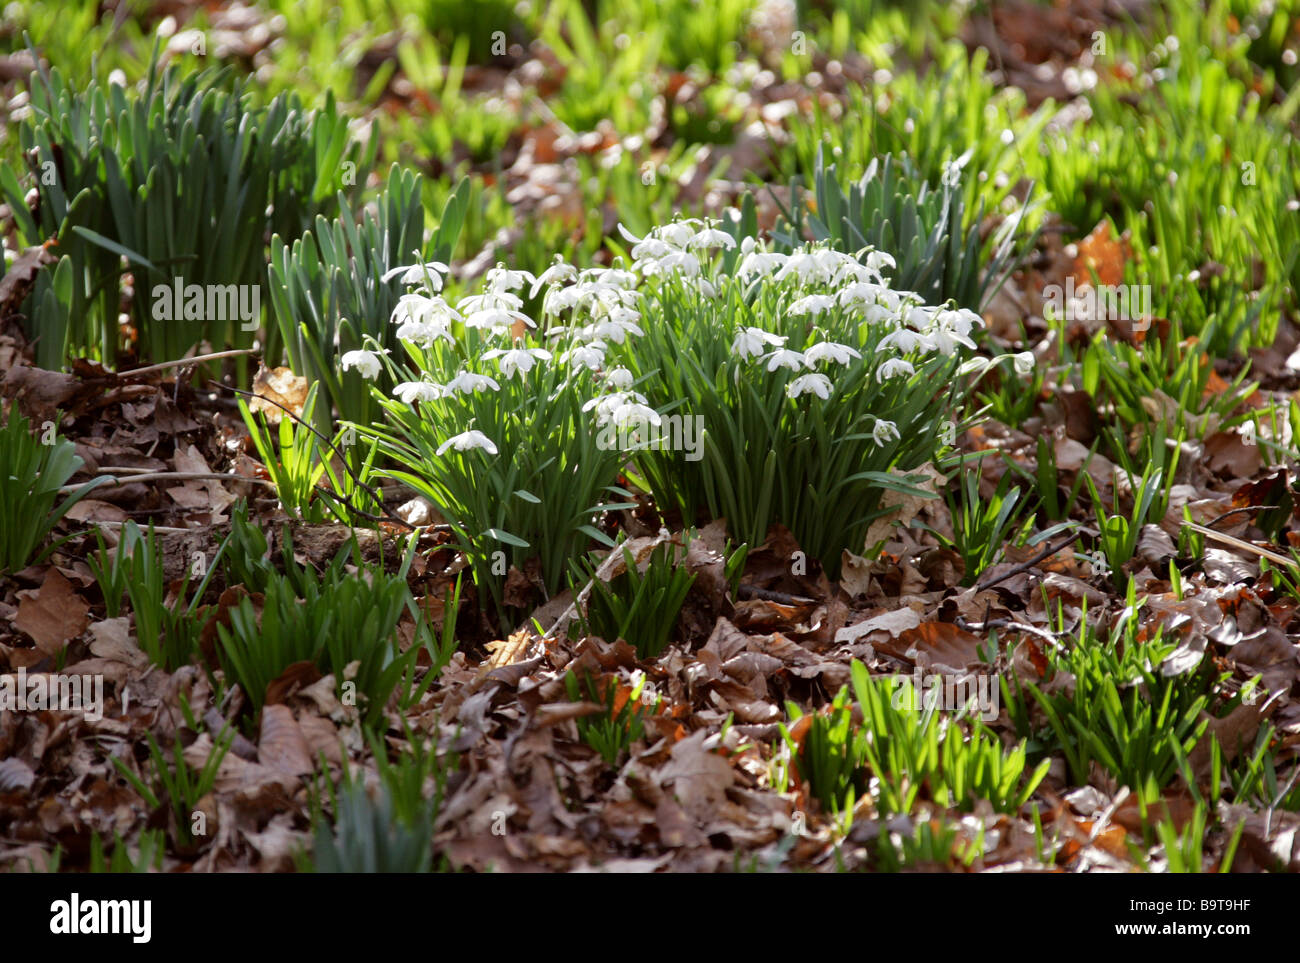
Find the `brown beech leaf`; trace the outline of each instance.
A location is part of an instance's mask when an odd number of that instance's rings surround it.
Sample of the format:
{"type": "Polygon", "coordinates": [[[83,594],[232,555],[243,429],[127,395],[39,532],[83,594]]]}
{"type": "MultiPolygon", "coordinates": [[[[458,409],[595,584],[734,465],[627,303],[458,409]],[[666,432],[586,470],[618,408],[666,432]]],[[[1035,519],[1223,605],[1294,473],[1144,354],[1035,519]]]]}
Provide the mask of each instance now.
{"type": "Polygon", "coordinates": [[[263,711],[258,747],[259,763],[273,770],[295,776],[310,773],[314,768],[308,742],[289,708],[283,705],[266,705],[263,711]]]}
{"type": "Polygon", "coordinates": [[[58,654],[69,640],[77,637],[87,627],[89,606],[81,596],[76,593],[71,584],[56,568],[51,567],[35,598],[28,597],[20,601],[14,625],[32,638],[41,652],[50,656],[58,654]]]}

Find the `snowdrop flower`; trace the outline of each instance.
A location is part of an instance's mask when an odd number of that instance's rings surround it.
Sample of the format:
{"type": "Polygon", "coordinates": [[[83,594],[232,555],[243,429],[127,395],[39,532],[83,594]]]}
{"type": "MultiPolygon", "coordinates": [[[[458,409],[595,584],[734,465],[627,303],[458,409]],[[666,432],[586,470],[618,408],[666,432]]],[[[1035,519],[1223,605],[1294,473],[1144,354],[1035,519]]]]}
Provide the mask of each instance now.
{"type": "Polygon", "coordinates": [[[829,276],[824,259],[819,259],[814,252],[806,250],[799,250],[789,255],[784,264],[774,275],[774,279],[778,281],[784,281],[792,277],[803,283],[811,281],[827,281],[829,276]]]}
{"type": "Polygon", "coordinates": [[[956,330],[945,326],[941,326],[933,329],[925,335],[926,342],[945,356],[951,356],[959,344],[972,349],[976,347],[973,341],[956,330]]]}
{"type": "Polygon", "coordinates": [[[347,352],[342,356],[341,365],[343,372],[355,367],[364,379],[373,380],[378,377],[381,369],[381,363],[380,356],[389,353],[389,349],[383,349],[379,351],[365,350],[355,350],[347,352]]]}
{"type": "Polygon", "coordinates": [[[619,390],[625,390],[631,387],[634,377],[631,371],[624,367],[619,366],[606,373],[605,377],[605,381],[612,387],[619,390]]]}
{"type": "Polygon", "coordinates": [[[774,252],[770,253],[759,250],[754,247],[752,238],[746,238],[742,243],[742,250],[744,255],[736,269],[735,274],[738,279],[745,280],[752,275],[766,277],[783,268],[787,261],[787,255],[774,252]],[[751,249],[745,250],[747,243],[751,249]]]}
{"type": "Polygon", "coordinates": [[[797,371],[805,366],[804,354],[782,347],[766,356],[768,360],[767,367],[768,372],[774,371],[779,367],[785,367],[797,371]]]}
{"type": "Polygon", "coordinates": [[[584,335],[603,339],[607,338],[617,344],[623,344],[626,336],[630,333],[641,337],[644,333],[641,328],[630,319],[607,317],[583,329],[584,335]]]}
{"type": "Polygon", "coordinates": [[[838,294],[839,303],[846,307],[859,307],[877,304],[888,289],[882,285],[871,281],[857,281],[840,290],[838,294]]]}
{"type": "Polygon", "coordinates": [[[719,297],[715,286],[707,279],[702,276],[695,279],[695,287],[699,290],[701,294],[711,300],[715,300],[719,297]]]}
{"type": "Polygon", "coordinates": [[[915,368],[908,362],[900,358],[891,358],[882,363],[877,370],[877,379],[881,381],[900,376],[910,376],[915,374],[915,368]]]}
{"type": "Polygon", "coordinates": [[[872,436],[875,443],[880,446],[887,444],[891,441],[899,440],[900,436],[897,427],[893,422],[877,419],[876,423],[872,431],[872,436]]]}
{"type": "Polygon", "coordinates": [[[508,330],[516,323],[522,323],[529,327],[535,327],[535,322],[520,311],[503,308],[488,308],[468,314],[463,321],[467,327],[482,329],[490,329],[495,333],[503,333],[508,330]]]}
{"type": "Polygon", "coordinates": [[[851,359],[861,359],[861,353],[849,346],[833,342],[821,342],[811,346],[804,351],[805,363],[810,367],[822,361],[829,361],[843,365],[849,364],[851,359]]]}
{"type": "Polygon", "coordinates": [[[659,238],[653,237],[648,237],[632,247],[630,252],[635,261],[654,260],[679,252],[678,248],[659,238]]]}
{"type": "Polygon", "coordinates": [[[468,430],[449,439],[437,449],[436,454],[441,457],[448,449],[453,448],[457,451],[467,451],[475,449],[482,449],[491,455],[496,455],[498,451],[497,446],[481,432],[477,430],[468,430]]]}
{"type": "Polygon", "coordinates": [[[688,278],[694,278],[699,276],[701,272],[700,262],[695,255],[685,251],[678,251],[674,250],[656,259],[646,259],[637,262],[634,267],[646,277],[651,277],[672,272],[677,273],[688,278]]]}
{"type": "Polygon", "coordinates": [[[742,359],[757,357],[763,354],[766,345],[779,347],[785,345],[786,337],[772,334],[756,327],[743,327],[738,330],[732,344],[732,351],[742,359]]]}
{"type": "Polygon", "coordinates": [[[518,347],[509,349],[493,349],[481,355],[485,359],[499,358],[498,366],[504,377],[511,378],[518,370],[522,376],[528,373],[538,361],[550,361],[552,356],[549,351],[539,348],[527,348],[518,347]]]}
{"type": "Polygon", "coordinates": [[[488,376],[472,373],[466,370],[461,370],[445,387],[445,393],[459,392],[463,394],[469,394],[482,391],[489,388],[494,391],[498,391],[500,387],[496,381],[488,376]]]}
{"type": "Polygon", "coordinates": [[[390,317],[390,322],[396,324],[410,322],[422,325],[427,325],[439,322],[448,323],[453,320],[459,320],[461,315],[439,296],[426,296],[421,294],[411,293],[400,297],[390,317]]]}
{"type": "Polygon", "coordinates": [[[632,424],[650,425],[659,426],[662,420],[658,412],[647,405],[635,402],[624,402],[616,407],[612,413],[611,418],[616,425],[625,426],[632,424]]]}
{"type": "Polygon", "coordinates": [[[429,401],[439,399],[444,394],[441,386],[430,382],[422,381],[406,382],[396,386],[393,393],[404,403],[409,405],[417,401],[429,401]]]}
{"type": "Polygon", "coordinates": [[[1021,376],[1027,376],[1032,372],[1035,366],[1036,360],[1032,352],[1028,351],[1024,351],[1011,356],[1016,373],[1021,376]]]}
{"type": "Polygon", "coordinates": [[[925,350],[933,346],[923,335],[906,328],[900,328],[891,332],[880,341],[880,348],[895,347],[901,354],[909,354],[924,348],[925,350]]]}
{"type": "Polygon", "coordinates": [[[672,222],[657,228],[656,232],[659,237],[680,248],[684,248],[696,234],[701,224],[701,220],[689,218],[672,222]]]}
{"type": "Polygon", "coordinates": [[[693,249],[719,247],[730,250],[736,247],[736,241],[732,236],[724,231],[709,227],[698,232],[688,240],[687,247],[693,249]]]}
{"type": "Polygon", "coordinates": [[[595,409],[598,425],[602,426],[609,422],[621,407],[634,401],[639,404],[645,405],[647,400],[644,396],[636,392],[624,391],[617,391],[610,394],[599,396],[591,399],[585,403],[582,409],[584,413],[595,409]]]}
{"type": "Polygon", "coordinates": [[[786,311],[790,314],[795,315],[811,314],[815,317],[835,307],[836,300],[834,296],[821,294],[812,294],[799,299],[790,304],[786,311]]]}
{"type": "Polygon", "coordinates": [[[831,381],[826,375],[819,373],[813,373],[800,376],[790,383],[786,389],[788,396],[792,399],[798,398],[802,394],[810,391],[824,400],[828,398],[831,388],[831,381]]]}
{"type": "Polygon", "coordinates": [[[489,289],[478,295],[469,296],[460,300],[457,306],[461,312],[467,315],[487,310],[505,310],[518,311],[523,305],[522,299],[507,291],[489,289]]]}
{"type": "Polygon", "coordinates": [[[595,340],[587,344],[577,346],[571,349],[561,357],[565,363],[582,365],[591,370],[596,370],[603,366],[605,360],[604,355],[607,346],[601,340],[595,340]]]}
{"type": "Polygon", "coordinates": [[[557,254],[554,258],[553,264],[537,276],[530,290],[529,297],[533,298],[543,286],[556,284],[575,279],[577,275],[577,269],[563,261],[562,256],[557,254]]]}
{"type": "Polygon", "coordinates": [[[519,270],[507,270],[503,264],[498,263],[496,267],[489,270],[485,277],[487,287],[493,291],[512,291],[522,288],[527,282],[536,285],[537,280],[530,272],[519,270]]]}
{"type": "Polygon", "coordinates": [[[968,309],[956,309],[940,308],[933,314],[933,323],[939,327],[952,330],[963,337],[969,334],[972,327],[982,326],[983,322],[979,315],[968,309]]]}
{"type": "Polygon", "coordinates": [[[427,283],[433,292],[440,292],[443,287],[443,276],[449,272],[449,266],[441,262],[429,262],[403,266],[397,266],[384,273],[380,279],[385,283],[400,275],[403,284],[412,285],[427,283]]]}

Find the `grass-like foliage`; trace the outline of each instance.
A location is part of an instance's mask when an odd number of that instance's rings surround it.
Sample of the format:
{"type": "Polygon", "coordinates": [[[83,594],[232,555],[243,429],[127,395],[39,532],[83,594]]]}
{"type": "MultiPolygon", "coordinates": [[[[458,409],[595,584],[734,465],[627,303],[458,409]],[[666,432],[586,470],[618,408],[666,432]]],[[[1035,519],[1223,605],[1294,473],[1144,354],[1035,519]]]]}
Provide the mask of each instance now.
{"type": "Polygon", "coordinates": [[[372,733],[367,736],[379,771],[379,784],[374,795],[367,792],[362,780],[345,770],[341,786],[329,792],[333,807],[332,825],[318,811],[311,858],[299,858],[300,868],[326,873],[367,873],[428,872],[433,866],[433,828],[446,793],[447,781],[459,762],[455,754],[440,758],[434,745],[407,730],[411,747],[391,762],[382,739],[372,733]]]}
{"type": "Polygon", "coordinates": [[[403,612],[412,604],[406,578],[410,555],[396,574],[366,566],[355,576],[344,569],[350,557],[345,547],[319,577],[309,566],[287,574],[265,574],[260,620],[252,600],[246,597],[230,610],[230,626],[219,625],[218,655],[227,679],[238,683],[256,713],[262,708],[268,685],[293,663],[308,660],[335,677],[345,700],[353,695],[365,698],[359,705],[367,725],[379,721],[389,699],[402,680],[409,677],[409,667],[418,653],[416,646],[401,654],[394,632],[403,612]],[[359,663],[353,675],[347,668],[354,661],[359,663]]]}
{"type": "Polygon", "coordinates": [[[689,547],[689,533],[682,544],[669,540],[655,548],[639,566],[627,545],[620,546],[626,567],[623,572],[607,580],[598,577],[599,561],[592,557],[574,562],[571,586],[577,594],[585,584],[591,586],[584,612],[580,613],[580,623],[584,633],[597,635],[611,642],[621,637],[632,644],[641,659],[653,659],[660,654],[669,641],[686,597],[697,576],[683,564],[689,547]]]}
{"type": "MultiPolygon", "coordinates": [[[[869,785],[877,807],[882,813],[909,813],[923,792],[936,804],[969,810],[978,799],[988,800],[995,810],[1014,814],[1028,800],[1047,773],[1047,759],[1030,772],[1025,742],[1006,750],[994,733],[976,720],[971,720],[969,733],[958,717],[944,718],[934,700],[915,691],[910,680],[870,675],[863,664],[855,660],[851,668],[852,689],[862,721],[858,724],[845,686],[824,713],[813,716],[800,749],[788,728],[781,731],[811,795],[833,812],[847,812],[869,785]]],[[[787,712],[794,722],[803,716],[797,706],[787,701],[787,712]]]]}
{"type": "Polygon", "coordinates": [[[646,679],[642,677],[630,688],[621,686],[615,677],[608,677],[598,680],[585,673],[582,683],[574,672],[570,671],[563,677],[566,691],[571,701],[587,700],[603,706],[604,712],[579,717],[575,720],[580,738],[599,753],[608,766],[616,766],[631,746],[645,735],[645,718],[658,712],[658,699],[653,707],[645,705],[642,696],[646,679]]]}
{"type": "Polygon", "coordinates": [[[130,601],[136,635],[141,648],[155,665],[171,672],[192,660],[207,619],[197,617],[197,607],[225,551],[223,544],[211,566],[206,566],[200,585],[187,603],[187,592],[193,572],[187,567],[178,585],[170,587],[165,578],[162,548],[151,523],[145,533],[131,520],[122,527],[119,544],[110,558],[102,537],[97,531],[97,550],[86,560],[102,592],[107,613],[111,619],[119,613],[124,591],[130,601]],[[169,603],[166,598],[173,589],[176,597],[169,603]]]}
{"type": "Polygon", "coordinates": [[[39,436],[32,436],[28,420],[15,408],[10,410],[6,424],[0,430],[0,573],[15,572],[47,558],[66,538],[45,544],[52,531],[71,508],[102,481],[92,480],[60,500],[60,490],[83,465],[72,442],[57,437],[53,425],[47,423],[39,436]]]}
{"type": "Polygon", "coordinates": [[[1140,638],[1136,615],[1138,605],[1130,582],[1128,614],[1104,637],[1099,637],[1083,620],[1071,645],[1047,652],[1048,670],[1041,684],[1028,684],[1001,682],[1005,705],[1020,737],[1031,739],[1034,753],[1060,753],[1066,760],[1071,779],[1082,786],[1092,777],[1093,763],[1101,765],[1121,784],[1141,793],[1150,784],[1156,791],[1165,787],[1179,773],[1179,758],[1190,752],[1206,731],[1214,671],[1200,664],[1185,672],[1165,673],[1161,667],[1178,646],[1157,628],[1152,638],[1140,638]],[[1072,688],[1048,684],[1058,677],[1074,679],[1072,688]]]}
{"type": "Polygon", "coordinates": [[[154,59],[143,93],[133,95],[120,85],[92,82],[86,90],[76,90],[54,70],[33,75],[30,118],[18,128],[39,196],[38,223],[28,211],[18,179],[8,170],[0,174],[0,187],[26,243],[36,245],[57,234],[60,253],[70,260],[70,289],[38,321],[40,364],[55,369],[68,353],[92,352],[110,364],[118,355],[121,258],[126,257],[134,274],[133,324],[144,356],[175,359],[202,339],[214,345],[248,346],[261,318],[247,322],[234,316],[190,318],[179,305],[159,316],[153,289],[181,276],[185,284],[260,287],[266,279],[264,238],[271,232],[297,238],[319,212],[331,212],[336,192],[348,184],[363,184],[377,146],[372,142],[367,153],[349,138],[347,119],[338,114],[331,96],[322,111],[308,112],[295,94],[280,95],[264,108],[254,108],[241,82],[231,90],[225,73],[213,70],[182,78],[176,65],[162,70],[154,59]]]}

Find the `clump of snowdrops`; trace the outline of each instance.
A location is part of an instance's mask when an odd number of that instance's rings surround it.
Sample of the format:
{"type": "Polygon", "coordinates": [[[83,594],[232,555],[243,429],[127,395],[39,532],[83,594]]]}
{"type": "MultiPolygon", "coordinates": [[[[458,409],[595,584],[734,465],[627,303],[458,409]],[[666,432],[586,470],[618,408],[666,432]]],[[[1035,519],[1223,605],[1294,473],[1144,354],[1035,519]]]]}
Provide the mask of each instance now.
{"type": "Polygon", "coordinates": [[[968,310],[922,304],[919,295],[890,289],[885,273],[894,263],[886,253],[867,250],[853,257],[818,245],[779,254],[754,237],[738,238],[738,221],[679,220],[630,240],[632,264],[582,270],[559,259],[538,277],[500,266],[488,272],[482,290],[451,303],[441,296],[445,264],[418,265],[405,275],[411,287],[392,314],[405,359],[374,346],[344,355],[342,365],[374,378],[386,366],[397,382],[391,398],[381,398],[387,424],[355,426],[396,463],[384,472],[426,496],[449,523],[479,585],[501,606],[508,567],[538,556],[541,582],[548,595],[561,587],[568,561],[592,543],[613,544],[600,526],[602,513],[631,506],[632,493],[618,484],[621,475],[651,494],[662,512],[679,512],[687,523],[724,517],[735,540],[759,545],[775,521],[790,528],[804,551],[836,577],[844,549],[861,553],[867,526],[889,509],[882,496],[889,490],[916,492],[914,471],[941,451],[961,397],[960,356],[980,318],[968,310]],[[523,291],[532,299],[544,291],[540,318],[525,315],[523,291]]]}

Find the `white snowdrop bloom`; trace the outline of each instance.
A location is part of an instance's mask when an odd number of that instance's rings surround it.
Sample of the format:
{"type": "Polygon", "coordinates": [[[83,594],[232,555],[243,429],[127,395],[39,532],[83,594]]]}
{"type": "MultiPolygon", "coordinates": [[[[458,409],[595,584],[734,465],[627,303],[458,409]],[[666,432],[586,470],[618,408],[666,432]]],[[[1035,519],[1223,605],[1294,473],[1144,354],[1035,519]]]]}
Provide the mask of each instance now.
{"type": "Polygon", "coordinates": [[[529,298],[535,297],[538,291],[545,285],[552,285],[575,279],[577,275],[577,269],[563,260],[562,256],[557,254],[554,258],[553,263],[536,278],[529,292],[529,298]]]}
{"type": "Polygon", "coordinates": [[[396,324],[411,322],[426,324],[437,322],[449,323],[453,320],[459,320],[461,315],[439,296],[429,296],[411,292],[400,297],[390,317],[390,322],[396,324]]]}
{"type": "Polygon", "coordinates": [[[396,333],[397,338],[419,345],[428,346],[441,337],[449,342],[454,341],[449,328],[449,322],[437,320],[427,322],[407,321],[399,326],[396,333]]]}
{"type": "Polygon", "coordinates": [[[630,388],[634,380],[634,377],[631,371],[625,367],[620,366],[612,369],[605,374],[605,381],[613,388],[619,390],[625,390],[630,388]]]}
{"type": "Polygon", "coordinates": [[[910,354],[922,349],[928,349],[932,346],[923,335],[909,329],[900,327],[887,335],[880,341],[880,348],[893,347],[903,354],[910,354]]]}
{"type": "Polygon", "coordinates": [[[581,365],[595,371],[604,365],[606,346],[601,340],[594,340],[589,343],[575,346],[563,355],[562,359],[565,363],[581,365]]]}
{"type": "Polygon", "coordinates": [[[527,284],[536,284],[536,278],[528,271],[507,269],[503,264],[499,263],[485,274],[485,282],[488,288],[494,291],[514,291],[522,288],[527,284]]]}
{"type": "Polygon", "coordinates": [[[926,333],[924,337],[928,344],[945,356],[950,356],[955,352],[958,345],[962,345],[972,349],[976,347],[973,341],[955,329],[945,326],[936,326],[926,333]]]}
{"type": "Polygon", "coordinates": [[[578,304],[582,296],[582,291],[577,285],[563,288],[551,288],[547,293],[543,301],[543,312],[547,315],[556,316],[578,304]]]}
{"type": "Polygon", "coordinates": [[[424,381],[399,383],[394,389],[393,394],[406,404],[412,404],[416,401],[429,401],[436,400],[443,396],[443,389],[440,385],[424,381]]]}
{"type": "Polygon", "coordinates": [[[877,445],[882,446],[892,441],[898,440],[900,436],[898,429],[895,423],[888,421],[877,419],[876,423],[872,431],[873,440],[877,445]]]}
{"type": "Polygon", "coordinates": [[[915,370],[912,364],[902,358],[891,358],[883,362],[877,370],[877,379],[882,381],[900,376],[910,376],[915,374],[915,370]]]}
{"type": "Polygon", "coordinates": [[[583,329],[584,335],[603,339],[607,338],[617,344],[623,344],[627,335],[643,336],[644,332],[633,320],[617,320],[610,318],[604,318],[583,329]]]}
{"type": "Polygon", "coordinates": [[[732,236],[724,231],[710,227],[697,232],[687,243],[687,247],[693,249],[721,247],[727,250],[735,249],[736,241],[732,236]]]}
{"type": "Polygon", "coordinates": [[[972,327],[983,325],[982,317],[968,309],[960,309],[940,308],[933,313],[933,325],[952,330],[963,337],[969,334],[972,327]]]}
{"type": "Polygon", "coordinates": [[[892,269],[896,267],[896,262],[893,256],[887,252],[878,250],[872,250],[866,253],[865,265],[870,269],[879,273],[886,268],[892,269]]]}
{"type": "Polygon", "coordinates": [[[872,303],[865,306],[862,311],[863,318],[870,324],[881,324],[887,322],[899,322],[899,313],[897,308],[892,308],[880,303],[872,303]]]}
{"type": "Polygon", "coordinates": [[[383,349],[379,351],[365,350],[354,350],[346,352],[341,358],[341,365],[343,372],[355,368],[366,380],[373,380],[378,377],[381,369],[381,355],[388,354],[390,349],[383,349]]]}
{"type": "Polygon", "coordinates": [[[482,354],[483,359],[498,359],[498,366],[504,377],[511,378],[518,370],[522,376],[530,371],[538,361],[549,361],[552,357],[551,353],[545,349],[516,347],[509,349],[493,349],[482,354]]]}
{"type": "Polygon", "coordinates": [[[630,289],[636,286],[638,279],[634,272],[613,267],[584,269],[578,276],[579,283],[591,284],[601,287],[624,288],[630,289]]]}
{"type": "Polygon", "coordinates": [[[469,394],[489,389],[497,392],[500,388],[498,383],[489,376],[472,373],[466,370],[462,370],[449,382],[445,386],[446,393],[458,392],[464,394],[469,394]]]}
{"type": "Polygon", "coordinates": [[[650,424],[658,427],[663,420],[657,411],[647,405],[635,402],[624,402],[615,408],[611,415],[611,419],[617,426],[626,426],[632,424],[650,424]]]}
{"type": "Polygon", "coordinates": [[[472,429],[452,437],[445,442],[437,449],[436,454],[441,457],[449,448],[458,451],[467,451],[477,449],[481,449],[492,455],[496,455],[498,451],[497,446],[480,431],[472,429]]]}
{"type": "Polygon", "coordinates": [[[732,343],[732,351],[742,359],[758,357],[763,354],[767,346],[783,346],[787,339],[783,336],[778,336],[756,327],[743,327],[738,330],[732,343]]]}
{"type": "Polygon", "coordinates": [[[811,251],[802,250],[794,252],[788,256],[784,264],[774,275],[774,280],[783,281],[793,278],[806,284],[811,281],[826,281],[830,276],[825,273],[824,262],[820,262],[811,251]]]}
{"type": "Polygon", "coordinates": [[[617,391],[612,393],[595,397],[585,403],[582,410],[586,412],[595,410],[598,425],[602,426],[608,423],[620,407],[634,401],[642,405],[646,404],[646,398],[639,393],[627,391],[617,391]]]}
{"type": "Polygon", "coordinates": [[[503,333],[511,328],[515,323],[520,322],[529,327],[536,327],[535,322],[520,311],[503,308],[487,308],[482,310],[475,311],[467,315],[464,320],[467,327],[479,329],[489,329],[495,333],[503,333]]]}
{"type": "Polygon", "coordinates": [[[411,285],[427,283],[432,291],[436,293],[441,291],[444,283],[443,276],[449,272],[449,266],[443,263],[435,261],[392,268],[381,276],[381,280],[386,283],[395,277],[399,276],[403,284],[411,285]]]}
{"type": "Polygon", "coordinates": [[[787,255],[780,253],[771,253],[756,250],[745,253],[736,269],[735,274],[738,279],[747,280],[751,275],[763,277],[769,276],[783,268],[787,261],[787,255]]]}
{"type": "Polygon", "coordinates": [[[767,369],[770,373],[779,367],[785,367],[796,372],[805,366],[804,355],[799,352],[782,347],[766,356],[767,362],[767,369]]]}
{"type": "Polygon", "coordinates": [[[676,273],[688,278],[698,277],[701,272],[700,262],[696,256],[686,251],[674,250],[658,258],[650,258],[637,261],[633,267],[647,277],[653,277],[669,273],[676,273]]]}
{"type": "Polygon", "coordinates": [[[672,222],[656,229],[657,235],[672,244],[683,249],[695,235],[702,225],[701,220],[689,218],[672,222]]]}
{"type": "Polygon", "coordinates": [[[703,296],[711,300],[716,300],[718,297],[718,293],[714,285],[707,279],[700,275],[694,282],[696,287],[703,296]]]}
{"type": "Polygon", "coordinates": [[[825,375],[820,373],[804,374],[793,380],[786,388],[788,396],[792,399],[798,398],[802,393],[811,392],[824,400],[828,398],[831,388],[830,379],[825,375]]]}
{"type": "Polygon", "coordinates": [[[458,302],[457,307],[463,314],[467,315],[487,310],[507,310],[516,311],[523,307],[523,300],[509,291],[488,289],[480,294],[465,297],[458,302]]]}
{"type": "Polygon", "coordinates": [[[1028,376],[1033,370],[1037,361],[1031,351],[1025,351],[1014,354],[1011,356],[1016,373],[1021,376],[1028,376]]]}
{"type": "Polygon", "coordinates": [[[849,364],[851,359],[861,359],[861,353],[849,346],[833,342],[820,342],[809,347],[803,352],[805,363],[810,367],[822,361],[829,361],[843,365],[849,364]]]}
{"type": "Polygon", "coordinates": [[[836,300],[833,295],[817,294],[811,294],[793,301],[787,309],[787,313],[794,315],[801,315],[810,314],[815,317],[835,307],[836,300]]]}
{"type": "Polygon", "coordinates": [[[841,305],[847,307],[858,307],[877,304],[887,288],[880,284],[870,281],[859,280],[850,284],[839,291],[837,297],[841,305]]]}
{"type": "Polygon", "coordinates": [[[883,283],[883,278],[878,270],[855,260],[845,260],[838,265],[830,279],[831,285],[840,285],[849,282],[863,283],[868,282],[883,283]]]}
{"type": "Polygon", "coordinates": [[[928,331],[934,324],[934,317],[937,309],[922,305],[917,305],[906,308],[903,312],[903,320],[916,331],[928,331]]]}
{"type": "Polygon", "coordinates": [[[678,253],[680,249],[657,237],[649,236],[639,243],[633,246],[630,251],[634,261],[655,260],[662,258],[674,253],[678,253]]]}

